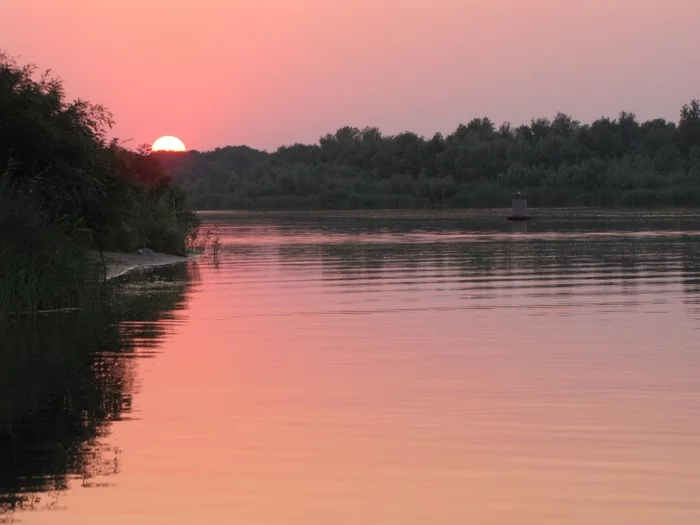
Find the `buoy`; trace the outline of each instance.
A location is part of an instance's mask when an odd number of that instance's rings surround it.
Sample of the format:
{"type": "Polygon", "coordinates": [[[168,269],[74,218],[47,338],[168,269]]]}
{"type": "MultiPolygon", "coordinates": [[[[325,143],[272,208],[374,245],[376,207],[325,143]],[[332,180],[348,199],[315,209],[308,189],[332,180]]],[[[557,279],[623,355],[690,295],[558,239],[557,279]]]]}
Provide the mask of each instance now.
{"type": "Polygon", "coordinates": [[[520,192],[519,191],[512,201],[512,207],[511,214],[507,218],[508,220],[513,221],[526,221],[531,219],[527,212],[527,202],[524,196],[520,192]]]}

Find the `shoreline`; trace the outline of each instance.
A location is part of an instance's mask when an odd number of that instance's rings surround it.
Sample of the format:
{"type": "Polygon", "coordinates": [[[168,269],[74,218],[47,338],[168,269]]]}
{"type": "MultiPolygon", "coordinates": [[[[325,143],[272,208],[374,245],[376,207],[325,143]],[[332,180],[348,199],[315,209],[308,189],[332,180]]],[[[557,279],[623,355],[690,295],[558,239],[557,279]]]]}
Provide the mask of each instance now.
{"type": "MultiPolygon", "coordinates": [[[[107,272],[106,279],[107,281],[116,279],[124,276],[142,272],[144,273],[156,268],[163,267],[186,262],[190,257],[170,255],[158,252],[137,253],[109,252],[104,251],[103,254],[107,272]]],[[[57,313],[78,311],[83,309],[83,307],[63,307],[61,308],[9,312],[9,315],[57,313]]],[[[89,255],[100,267],[102,263],[99,252],[94,251],[90,251],[89,255]]],[[[0,320],[3,316],[0,313],[0,320]]]]}
{"type": "MultiPolygon", "coordinates": [[[[109,252],[104,252],[104,260],[106,268],[106,280],[112,280],[130,274],[138,272],[145,272],[155,268],[186,262],[188,257],[172,255],[157,252],[135,253],[109,252]]],[[[101,264],[100,254],[93,252],[93,256],[97,262],[101,264]]]]}

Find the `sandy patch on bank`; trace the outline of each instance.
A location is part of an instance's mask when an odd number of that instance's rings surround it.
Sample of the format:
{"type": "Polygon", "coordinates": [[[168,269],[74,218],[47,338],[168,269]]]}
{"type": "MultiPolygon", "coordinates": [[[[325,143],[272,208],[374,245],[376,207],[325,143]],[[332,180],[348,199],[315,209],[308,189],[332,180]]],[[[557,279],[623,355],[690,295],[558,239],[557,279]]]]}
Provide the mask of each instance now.
{"type": "MultiPolygon", "coordinates": [[[[142,253],[144,254],[134,253],[104,252],[104,258],[107,270],[107,279],[113,279],[127,274],[132,272],[148,270],[152,268],[184,262],[188,259],[183,257],[154,252],[142,253]]],[[[100,255],[97,253],[92,255],[100,262],[100,255]]]]}

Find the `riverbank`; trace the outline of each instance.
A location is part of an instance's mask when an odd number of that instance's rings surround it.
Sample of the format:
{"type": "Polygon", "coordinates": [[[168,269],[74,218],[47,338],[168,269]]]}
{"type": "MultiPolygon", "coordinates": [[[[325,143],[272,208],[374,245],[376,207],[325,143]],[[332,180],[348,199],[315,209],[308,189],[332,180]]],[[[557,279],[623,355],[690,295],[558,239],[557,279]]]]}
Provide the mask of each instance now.
{"type": "MultiPolygon", "coordinates": [[[[147,271],[154,268],[181,263],[187,261],[187,257],[178,256],[155,252],[134,253],[104,252],[104,259],[106,267],[106,277],[108,280],[117,278],[131,273],[147,271]]],[[[99,259],[99,253],[92,255],[99,259]]]]}

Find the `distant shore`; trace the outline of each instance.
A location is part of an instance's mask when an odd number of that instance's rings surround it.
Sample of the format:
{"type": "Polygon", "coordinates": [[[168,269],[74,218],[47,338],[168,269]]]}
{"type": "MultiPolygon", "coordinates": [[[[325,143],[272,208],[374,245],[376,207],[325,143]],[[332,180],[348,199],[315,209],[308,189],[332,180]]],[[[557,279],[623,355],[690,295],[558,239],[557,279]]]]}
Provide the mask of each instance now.
{"type": "MultiPolygon", "coordinates": [[[[129,274],[137,272],[147,271],[154,268],[185,262],[187,261],[187,257],[178,256],[155,252],[134,253],[104,252],[104,259],[106,267],[106,279],[111,280],[129,274]]],[[[99,260],[99,253],[92,253],[99,260]]]]}

